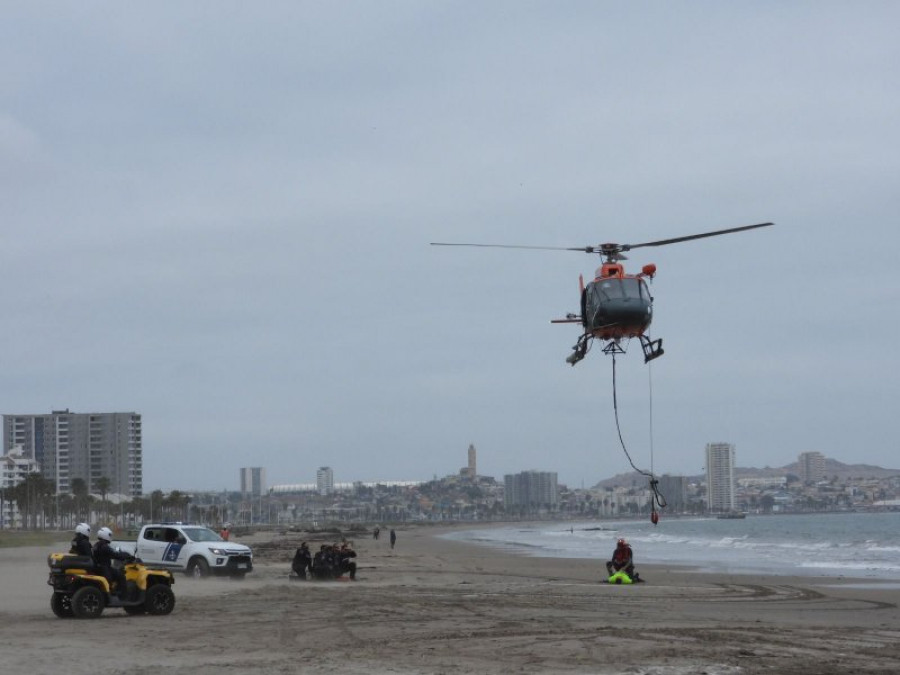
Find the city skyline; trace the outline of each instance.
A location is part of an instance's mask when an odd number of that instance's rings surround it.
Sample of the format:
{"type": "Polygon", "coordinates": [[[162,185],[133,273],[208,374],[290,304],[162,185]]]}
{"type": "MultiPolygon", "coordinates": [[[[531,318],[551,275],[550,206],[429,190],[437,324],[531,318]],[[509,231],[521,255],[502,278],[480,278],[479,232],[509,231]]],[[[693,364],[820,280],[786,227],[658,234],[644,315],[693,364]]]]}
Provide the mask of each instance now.
{"type": "MultiPolygon", "coordinates": [[[[316,490],[321,494],[350,489],[357,483],[372,485],[405,485],[420,484],[439,478],[438,474],[413,480],[397,480],[389,476],[367,477],[363,480],[336,480],[334,467],[320,466],[315,471],[315,480],[311,482],[287,480],[268,486],[266,482],[266,467],[239,467],[236,485],[214,488],[179,485],[154,486],[143,493],[147,494],[153,489],[206,492],[219,489],[257,495],[269,489],[282,489],[290,487],[316,490]]],[[[797,472],[800,479],[805,482],[821,479],[824,474],[824,465],[827,458],[819,451],[804,451],[797,455],[794,462],[788,462],[776,468],[785,468],[797,463],[797,472]]],[[[10,446],[9,451],[20,448],[28,455],[31,444],[15,444],[13,431],[17,424],[21,427],[26,418],[40,418],[58,415],[84,415],[97,417],[100,413],[77,413],[66,410],[53,412],[46,416],[42,415],[26,416],[4,415],[6,443],[10,446]]],[[[695,474],[676,474],[668,473],[655,475],[661,482],[661,492],[665,495],[680,493],[684,488],[666,481],[679,480],[695,474]]],[[[466,464],[458,473],[470,476],[477,475],[477,450],[474,443],[470,443],[465,451],[466,464]]],[[[541,470],[516,468],[512,473],[554,473],[549,466],[541,470]]],[[[759,469],[763,467],[738,466],[735,455],[734,465],[730,469],[733,478],[735,470],[759,469]]],[[[708,467],[709,447],[723,444],[709,443],[704,447],[708,457],[704,464],[708,467]]],[[[602,483],[614,476],[601,476],[596,483],[602,483]]],[[[88,483],[88,489],[97,494],[101,492],[88,483]]],[[[510,473],[506,470],[497,476],[489,476],[497,479],[510,473]]],[[[573,489],[581,486],[559,482],[573,489]]],[[[130,416],[141,417],[133,413],[124,413],[130,416]]],[[[116,489],[109,489],[109,493],[117,493],[116,489]]],[[[880,467],[892,471],[892,467],[880,467]]],[[[704,474],[708,476],[708,470],[704,468],[704,474]]]]}

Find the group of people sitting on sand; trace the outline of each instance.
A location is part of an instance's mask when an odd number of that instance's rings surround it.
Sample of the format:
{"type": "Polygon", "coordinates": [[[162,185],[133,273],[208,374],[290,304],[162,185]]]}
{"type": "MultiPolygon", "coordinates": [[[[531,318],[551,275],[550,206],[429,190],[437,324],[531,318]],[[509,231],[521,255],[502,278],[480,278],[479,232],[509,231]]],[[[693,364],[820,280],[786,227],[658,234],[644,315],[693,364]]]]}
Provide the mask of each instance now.
{"type": "Polygon", "coordinates": [[[300,546],[296,551],[292,563],[292,570],[297,578],[319,580],[337,579],[348,573],[350,580],[355,580],[357,565],[353,560],[357,555],[348,542],[321,545],[319,551],[312,555],[306,542],[302,542],[300,546]]]}

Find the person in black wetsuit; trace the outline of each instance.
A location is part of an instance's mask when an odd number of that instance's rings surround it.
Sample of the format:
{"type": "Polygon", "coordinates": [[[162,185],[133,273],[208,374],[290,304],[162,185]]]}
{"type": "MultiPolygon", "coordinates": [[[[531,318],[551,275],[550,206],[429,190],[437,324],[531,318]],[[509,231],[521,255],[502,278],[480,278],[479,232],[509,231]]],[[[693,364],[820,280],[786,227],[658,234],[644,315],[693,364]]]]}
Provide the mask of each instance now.
{"type": "Polygon", "coordinates": [[[330,577],[330,564],[329,566],[330,554],[327,553],[328,546],[323,544],[314,556],[310,570],[313,579],[324,579],[330,577]]]}
{"type": "Polygon", "coordinates": [[[292,570],[302,579],[307,579],[307,569],[312,577],[312,557],[306,542],[302,542],[300,546],[296,551],[292,563],[292,570]]]}
{"type": "Polygon", "coordinates": [[[351,559],[358,555],[348,544],[344,543],[337,552],[338,564],[338,570],[336,576],[339,576],[348,571],[351,580],[355,580],[357,566],[356,562],[351,559]]]}
{"type": "Polygon", "coordinates": [[[611,576],[617,572],[623,571],[630,577],[635,577],[633,558],[633,553],[630,545],[623,539],[619,539],[611,560],[606,563],[608,574],[611,576]]]}

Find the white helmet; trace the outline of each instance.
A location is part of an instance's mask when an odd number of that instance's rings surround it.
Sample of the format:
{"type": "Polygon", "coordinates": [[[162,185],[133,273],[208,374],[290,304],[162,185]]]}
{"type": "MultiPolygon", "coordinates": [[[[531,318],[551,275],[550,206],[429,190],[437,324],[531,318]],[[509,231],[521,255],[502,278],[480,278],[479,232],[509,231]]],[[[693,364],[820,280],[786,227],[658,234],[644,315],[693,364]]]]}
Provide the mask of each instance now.
{"type": "Polygon", "coordinates": [[[75,532],[84,536],[89,537],[91,531],[90,526],[86,523],[82,522],[77,525],[75,529],[75,532]]]}
{"type": "Polygon", "coordinates": [[[98,530],[97,534],[97,538],[110,542],[112,539],[113,534],[109,527],[103,527],[98,530]]]}

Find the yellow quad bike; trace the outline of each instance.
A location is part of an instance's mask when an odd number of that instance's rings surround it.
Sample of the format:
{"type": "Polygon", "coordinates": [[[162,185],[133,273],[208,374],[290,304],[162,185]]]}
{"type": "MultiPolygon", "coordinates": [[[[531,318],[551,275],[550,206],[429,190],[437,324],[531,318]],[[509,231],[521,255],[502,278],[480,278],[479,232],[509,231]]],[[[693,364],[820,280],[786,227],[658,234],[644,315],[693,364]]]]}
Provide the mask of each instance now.
{"type": "Polygon", "coordinates": [[[114,583],[111,587],[107,579],[94,568],[93,561],[89,557],[60,553],[53,553],[48,556],[50,571],[48,583],[54,590],[51,600],[51,609],[58,618],[98,618],[106,607],[121,607],[126,613],[134,615],[141,614],[162,615],[169,614],[175,606],[175,596],[171,587],[174,583],[174,578],[168,570],[148,569],[139,559],[124,563],[125,589],[119,589],[114,583]]]}

